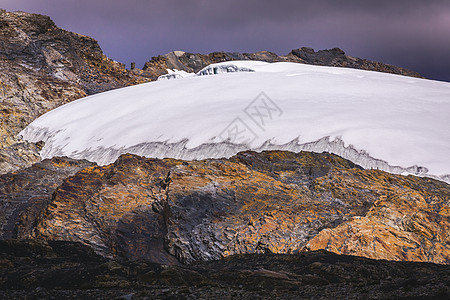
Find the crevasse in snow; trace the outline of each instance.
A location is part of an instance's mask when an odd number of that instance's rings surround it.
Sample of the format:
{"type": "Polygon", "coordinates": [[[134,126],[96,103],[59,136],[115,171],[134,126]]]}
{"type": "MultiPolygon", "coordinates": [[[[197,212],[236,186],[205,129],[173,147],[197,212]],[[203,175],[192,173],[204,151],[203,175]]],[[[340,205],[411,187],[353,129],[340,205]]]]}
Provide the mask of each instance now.
{"type": "Polygon", "coordinates": [[[424,175],[450,182],[450,122],[450,83],[351,69],[313,66],[291,63],[269,63],[249,61],[238,61],[210,65],[196,74],[172,71],[173,76],[165,75],[167,79],[90,96],[60,107],[40,117],[20,133],[28,141],[46,141],[41,154],[44,158],[59,156],[83,158],[102,164],[112,163],[122,153],[132,153],[149,157],[170,157],[186,159],[200,159],[212,157],[229,157],[242,150],[275,150],[333,152],[366,168],[376,168],[394,173],[424,175]]]}
{"type": "Polygon", "coordinates": [[[168,74],[163,75],[159,76],[157,80],[162,80],[175,79],[188,77],[195,76],[195,74],[186,72],[186,71],[181,70],[177,70],[167,69],[168,74]]]}
{"type": "Polygon", "coordinates": [[[196,76],[213,75],[226,73],[241,72],[255,72],[252,69],[244,67],[239,67],[234,64],[230,63],[223,63],[219,64],[213,64],[206,67],[201,70],[197,73],[189,73],[185,71],[181,70],[177,70],[167,69],[168,74],[163,75],[159,76],[157,80],[162,80],[175,79],[196,76]]]}
{"type": "Polygon", "coordinates": [[[206,67],[201,70],[196,74],[199,76],[208,75],[212,75],[225,73],[242,72],[254,72],[254,70],[246,67],[241,67],[234,65],[236,64],[228,63],[221,63],[219,64],[213,64],[206,67]]]}

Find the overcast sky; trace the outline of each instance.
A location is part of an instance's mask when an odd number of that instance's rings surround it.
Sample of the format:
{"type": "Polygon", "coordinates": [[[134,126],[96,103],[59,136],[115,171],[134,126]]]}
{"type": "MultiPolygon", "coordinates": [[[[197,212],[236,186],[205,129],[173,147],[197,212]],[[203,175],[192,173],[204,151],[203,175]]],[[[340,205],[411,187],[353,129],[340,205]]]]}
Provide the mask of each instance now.
{"type": "Polygon", "coordinates": [[[280,55],[289,53],[292,49],[308,46],[317,50],[336,47],[343,49],[348,55],[394,64],[412,69],[429,78],[450,81],[450,0],[278,0],[272,1],[254,0],[49,0],[0,0],[0,7],[10,11],[19,10],[49,15],[59,27],[96,38],[107,56],[127,64],[134,60],[139,68],[153,56],[176,50],[203,53],[222,51],[253,52],[263,50],[272,51],[280,55]]]}

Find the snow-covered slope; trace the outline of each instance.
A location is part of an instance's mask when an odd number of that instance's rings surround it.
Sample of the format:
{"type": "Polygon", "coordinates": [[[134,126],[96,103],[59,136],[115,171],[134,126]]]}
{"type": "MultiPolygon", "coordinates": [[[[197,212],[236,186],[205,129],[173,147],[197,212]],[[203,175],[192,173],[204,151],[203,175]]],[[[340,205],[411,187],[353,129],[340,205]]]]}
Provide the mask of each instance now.
{"type": "Polygon", "coordinates": [[[211,65],[198,73],[169,76],[163,80],[89,96],[58,108],[40,117],[21,132],[24,139],[35,142],[41,140],[45,141],[42,157],[65,156],[87,159],[102,164],[112,163],[119,155],[127,152],[150,157],[170,157],[188,159],[230,156],[241,150],[253,149],[258,151],[268,149],[323,151],[333,152],[367,168],[377,168],[396,173],[410,173],[440,178],[450,183],[450,83],[441,82],[368,71],[287,63],[269,63],[249,61],[240,61],[211,65]]]}

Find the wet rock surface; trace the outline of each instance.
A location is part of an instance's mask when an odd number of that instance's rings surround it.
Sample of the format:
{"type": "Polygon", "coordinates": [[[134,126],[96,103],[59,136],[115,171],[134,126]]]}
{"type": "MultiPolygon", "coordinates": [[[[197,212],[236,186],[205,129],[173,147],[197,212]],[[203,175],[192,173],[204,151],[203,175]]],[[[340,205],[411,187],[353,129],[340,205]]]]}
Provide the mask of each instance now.
{"type": "Polygon", "coordinates": [[[349,256],[339,255],[324,251],[315,251],[306,253],[286,255],[268,254],[236,255],[215,261],[199,262],[186,266],[172,266],[156,264],[146,261],[113,261],[97,255],[90,248],[77,243],[52,241],[44,242],[29,240],[23,241],[9,240],[0,242],[0,295],[5,298],[24,299],[199,299],[218,297],[225,299],[302,299],[306,298],[335,299],[407,299],[444,299],[449,297],[450,266],[422,263],[381,261],[349,256]]]}
{"type": "MultiPolygon", "coordinates": [[[[75,241],[90,245],[98,254],[117,259],[142,259],[165,264],[191,263],[195,261],[219,259],[230,255],[252,253],[298,253],[304,250],[326,249],[338,253],[393,260],[421,261],[448,264],[450,255],[449,238],[449,210],[450,186],[442,182],[426,178],[398,176],[375,170],[363,170],[358,166],[335,155],[322,153],[270,151],[259,153],[247,151],[228,159],[215,159],[192,161],[148,159],[132,155],[123,155],[113,164],[101,167],[90,166],[65,179],[52,195],[45,207],[24,200],[28,208],[21,215],[21,219],[26,219],[28,226],[14,225],[8,228],[9,232],[21,232],[21,236],[49,240],[75,241]]],[[[2,193],[10,203],[21,202],[15,194],[2,193]]],[[[7,175],[0,177],[0,183],[8,187],[7,175]]],[[[18,178],[30,176],[26,171],[16,173],[18,178]]],[[[30,181],[28,191],[39,188],[30,181]]]]}

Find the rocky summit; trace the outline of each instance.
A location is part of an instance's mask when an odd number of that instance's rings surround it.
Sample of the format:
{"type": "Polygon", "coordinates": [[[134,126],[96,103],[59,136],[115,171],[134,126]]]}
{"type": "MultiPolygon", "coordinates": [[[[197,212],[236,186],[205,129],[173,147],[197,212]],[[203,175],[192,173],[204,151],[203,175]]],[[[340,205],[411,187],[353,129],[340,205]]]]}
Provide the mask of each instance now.
{"type": "MultiPolygon", "coordinates": [[[[127,71],[123,65],[106,57],[96,41],[89,37],[66,31],[57,27],[51,19],[46,16],[21,12],[8,12],[0,9],[0,148],[5,148],[18,142],[16,135],[29,123],[44,113],[64,104],[91,94],[144,82],[150,80],[144,76],[127,71]]],[[[5,173],[16,169],[20,166],[28,166],[37,161],[32,159],[17,166],[19,152],[18,154],[17,145],[3,151],[0,155],[0,172],[5,173]],[[15,160],[16,164],[8,163],[15,160]]],[[[25,152],[32,153],[35,145],[20,145],[25,152]]]]}
{"type": "Polygon", "coordinates": [[[244,151],[229,159],[215,159],[192,161],[148,159],[132,155],[123,155],[113,164],[101,167],[93,165],[74,173],[84,165],[63,159],[48,160],[42,165],[0,177],[0,198],[9,200],[2,202],[1,217],[7,225],[3,231],[3,236],[80,242],[90,246],[103,256],[118,259],[143,259],[158,263],[173,264],[213,260],[237,254],[268,253],[289,254],[310,250],[324,249],[340,254],[348,254],[377,259],[430,262],[444,264],[450,264],[449,230],[450,226],[449,209],[450,185],[428,178],[394,175],[376,170],[364,170],[352,163],[332,154],[298,153],[271,151],[259,153],[244,151]],[[54,178],[54,164],[68,169],[57,173],[67,176],[56,189],[57,181],[48,182],[48,177],[54,178]],[[25,179],[35,176],[43,179],[38,183],[25,179]],[[12,203],[20,203],[15,210],[11,210],[12,203]]]}

